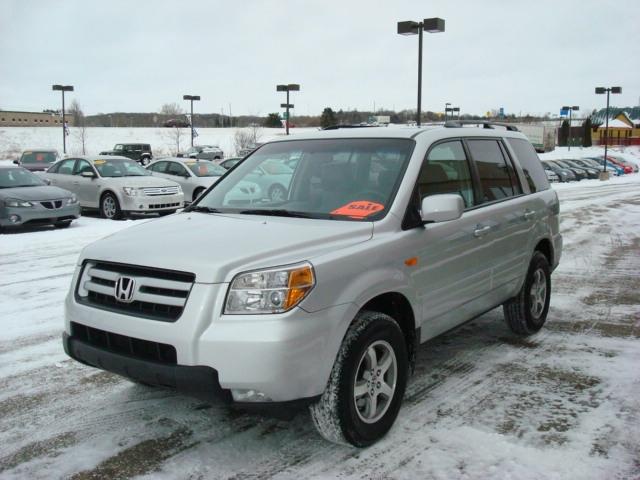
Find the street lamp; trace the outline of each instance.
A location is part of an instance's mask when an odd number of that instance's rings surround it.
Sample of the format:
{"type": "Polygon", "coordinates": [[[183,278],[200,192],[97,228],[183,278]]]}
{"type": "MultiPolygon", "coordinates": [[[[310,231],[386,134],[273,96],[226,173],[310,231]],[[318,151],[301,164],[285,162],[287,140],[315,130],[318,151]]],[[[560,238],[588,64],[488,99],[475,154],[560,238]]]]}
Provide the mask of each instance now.
{"type": "Polygon", "coordinates": [[[446,124],[447,118],[447,114],[449,110],[449,106],[452,104],[448,102],[446,103],[445,104],[445,116],[444,120],[446,124]]]}
{"type": "Polygon", "coordinates": [[[290,118],[289,109],[294,108],[294,105],[289,103],[289,91],[300,91],[300,84],[281,84],[277,86],[277,91],[282,91],[286,92],[286,104],[281,104],[281,108],[286,108],[286,117],[285,121],[286,131],[286,135],[289,135],[289,124],[290,118]]]}
{"type": "Polygon", "coordinates": [[[571,141],[572,116],[572,111],[576,111],[579,110],[579,106],[563,106],[562,108],[562,112],[564,112],[568,111],[569,113],[569,135],[567,141],[568,147],[568,151],[570,151],[571,141]]]}
{"type": "Polygon", "coordinates": [[[422,48],[423,30],[432,33],[445,32],[445,20],[440,18],[429,18],[419,22],[407,21],[397,22],[397,33],[401,35],[412,35],[417,33],[419,37],[418,68],[418,87],[417,110],[417,126],[421,125],[420,119],[421,115],[421,101],[422,79],[422,48]]]}
{"type": "Polygon", "coordinates": [[[198,95],[183,95],[183,99],[185,100],[189,100],[190,102],[190,116],[191,138],[191,145],[193,148],[194,132],[194,127],[193,122],[194,124],[193,113],[193,101],[200,101],[201,97],[198,95]]]}
{"type": "Polygon", "coordinates": [[[452,119],[454,113],[457,112],[457,118],[459,121],[460,117],[460,108],[458,107],[454,107],[450,110],[452,110],[452,119]]]}
{"type": "Polygon", "coordinates": [[[66,154],[66,139],[67,131],[65,113],[65,91],[74,91],[74,87],[70,85],[61,85],[55,84],[57,85],[52,85],[52,91],[62,91],[62,120],[63,150],[63,154],[67,155],[66,154]]]}
{"type": "Polygon", "coordinates": [[[606,111],[605,142],[605,149],[603,167],[603,175],[599,176],[601,180],[607,180],[606,167],[607,158],[608,136],[609,110],[609,99],[610,93],[619,94],[623,91],[621,87],[611,87],[607,88],[603,87],[595,87],[595,94],[603,94],[606,92],[607,96],[606,111]]]}

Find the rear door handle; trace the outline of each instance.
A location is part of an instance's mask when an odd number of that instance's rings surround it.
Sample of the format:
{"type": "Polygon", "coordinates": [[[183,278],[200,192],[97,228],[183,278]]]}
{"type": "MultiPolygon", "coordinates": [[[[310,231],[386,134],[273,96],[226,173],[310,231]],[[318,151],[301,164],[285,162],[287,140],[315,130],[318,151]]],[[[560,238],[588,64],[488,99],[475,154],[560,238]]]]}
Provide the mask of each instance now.
{"type": "Polygon", "coordinates": [[[473,233],[475,237],[479,238],[480,237],[484,236],[486,234],[490,231],[492,227],[490,226],[483,226],[485,227],[480,227],[475,229],[473,233]]]}
{"type": "Polygon", "coordinates": [[[79,185],[79,181],[75,181],[74,180],[73,185],[79,185]]]}
{"type": "Polygon", "coordinates": [[[526,211],[524,214],[524,218],[525,220],[529,220],[535,217],[536,213],[535,211],[526,211]]]}

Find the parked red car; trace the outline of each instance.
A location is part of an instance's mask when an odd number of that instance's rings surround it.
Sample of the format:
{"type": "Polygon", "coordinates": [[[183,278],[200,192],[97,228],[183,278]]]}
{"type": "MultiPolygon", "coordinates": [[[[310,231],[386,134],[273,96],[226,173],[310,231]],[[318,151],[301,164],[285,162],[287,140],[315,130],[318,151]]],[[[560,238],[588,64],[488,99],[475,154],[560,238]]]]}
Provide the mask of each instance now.
{"type": "Polygon", "coordinates": [[[622,163],[617,157],[613,157],[609,155],[607,155],[607,161],[612,163],[618,166],[623,169],[625,174],[633,173],[633,171],[632,167],[627,164],[622,163]]]}

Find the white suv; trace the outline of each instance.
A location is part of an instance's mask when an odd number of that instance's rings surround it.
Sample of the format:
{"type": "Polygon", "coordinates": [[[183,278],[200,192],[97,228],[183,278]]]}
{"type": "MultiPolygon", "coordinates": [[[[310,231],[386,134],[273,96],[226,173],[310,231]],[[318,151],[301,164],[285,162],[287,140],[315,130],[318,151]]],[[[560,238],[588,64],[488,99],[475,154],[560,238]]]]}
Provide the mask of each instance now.
{"type": "Polygon", "coordinates": [[[563,243],[559,230],[559,202],[529,141],[512,127],[453,125],[417,129],[368,128],[318,132],[264,144],[233,169],[184,212],[122,231],[86,247],[80,256],[66,304],[64,346],[71,358],[148,384],[171,387],[208,400],[218,399],[245,407],[268,407],[280,413],[308,404],[316,429],[328,440],[366,447],[383,436],[396,419],[419,344],[502,304],[510,329],[523,336],[538,331],[546,320],[550,296],[550,273],[558,264],[563,243]],[[265,163],[280,163],[291,171],[286,194],[280,199],[239,197],[233,192],[265,163]]]}

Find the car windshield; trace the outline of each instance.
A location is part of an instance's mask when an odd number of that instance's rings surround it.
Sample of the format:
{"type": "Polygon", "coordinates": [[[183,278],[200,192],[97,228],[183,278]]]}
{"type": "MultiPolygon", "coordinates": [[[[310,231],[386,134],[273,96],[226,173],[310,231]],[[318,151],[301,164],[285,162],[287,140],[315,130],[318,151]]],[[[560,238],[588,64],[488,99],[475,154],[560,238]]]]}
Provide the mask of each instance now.
{"type": "Polygon", "coordinates": [[[45,152],[29,151],[23,153],[20,160],[20,163],[29,164],[51,164],[55,162],[57,158],[55,152],[45,152]]]}
{"type": "Polygon", "coordinates": [[[226,170],[218,165],[212,163],[207,161],[201,162],[185,162],[185,164],[196,176],[201,177],[206,177],[221,176],[225,174],[226,170]]]}
{"type": "Polygon", "coordinates": [[[409,139],[368,139],[355,139],[295,140],[268,144],[260,148],[228,174],[205,196],[196,205],[221,212],[254,215],[270,215],[356,221],[377,220],[385,216],[392,203],[414,147],[414,141],[409,139]]]}
{"type": "Polygon", "coordinates": [[[136,162],[131,160],[119,159],[98,159],[93,162],[101,177],[118,177],[141,176],[151,175],[151,173],[147,171],[136,162]]]}
{"type": "Polygon", "coordinates": [[[30,187],[35,186],[42,186],[47,184],[37,176],[27,170],[20,168],[0,168],[0,188],[30,187]]]}

